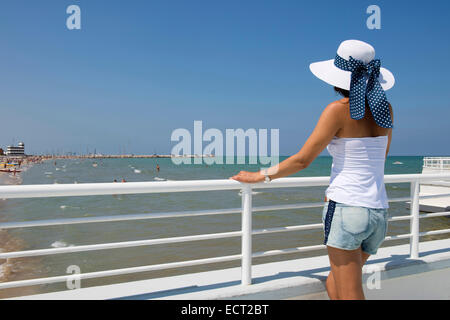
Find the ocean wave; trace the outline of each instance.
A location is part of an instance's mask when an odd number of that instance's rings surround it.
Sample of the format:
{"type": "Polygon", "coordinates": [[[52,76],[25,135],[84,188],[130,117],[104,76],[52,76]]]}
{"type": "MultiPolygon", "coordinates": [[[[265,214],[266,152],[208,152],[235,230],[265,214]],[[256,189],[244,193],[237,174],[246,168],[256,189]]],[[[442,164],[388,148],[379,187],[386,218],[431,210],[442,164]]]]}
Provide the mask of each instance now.
{"type": "Polygon", "coordinates": [[[74,209],[80,209],[80,207],[71,206],[65,205],[61,205],[60,208],[64,210],[65,209],[69,209],[67,208],[74,209]]]}
{"type": "MultiPolygon", "coordinates": [[[[264,192],[252,191],[252,195],[257,195],[262,193],[264,192]]],[[[242,190],[239,191],[239,196],[242,196],[242,190]]]]}
{"type": "Polygon", "coordinates": [[[64,241],[60,240],[56,241],[51,244],[51,247],[56,248],[69,247],[74,246],[73,244],[69,244],[64,241]]]}
{"type": "Polygon", "coordinates": [[[140,173],[143,171],[136,169],[134,169],[134,172],[136,173],[140,173]]]}

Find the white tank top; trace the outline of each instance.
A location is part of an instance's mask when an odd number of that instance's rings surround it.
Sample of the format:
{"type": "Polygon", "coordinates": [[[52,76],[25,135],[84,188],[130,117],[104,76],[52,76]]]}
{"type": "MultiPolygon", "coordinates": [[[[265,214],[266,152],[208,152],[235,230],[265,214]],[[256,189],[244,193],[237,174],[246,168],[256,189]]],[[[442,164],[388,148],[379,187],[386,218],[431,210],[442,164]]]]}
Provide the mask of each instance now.
{"type": "Polygon", "coordinates": [[[327,198],[344,204],[372,208],[389,208],[387,196],[384,181],[384,170],[386,150],[388,141],[388,136],[379,136],[375,137],[351,138],[342,138],[334,137],[326,148],[333,158],[330,180],[330,184],[326,191],[327,198]]]}

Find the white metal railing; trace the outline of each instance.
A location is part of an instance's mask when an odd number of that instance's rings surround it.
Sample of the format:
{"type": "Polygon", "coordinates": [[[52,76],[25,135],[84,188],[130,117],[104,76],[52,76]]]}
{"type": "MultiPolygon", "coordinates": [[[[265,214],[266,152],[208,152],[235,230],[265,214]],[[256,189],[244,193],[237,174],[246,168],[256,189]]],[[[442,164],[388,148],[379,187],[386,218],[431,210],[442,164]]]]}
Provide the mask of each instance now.
{"type": "MultiPolygon", "coordinates": [[[[241,254],[177,262],[84,273],[77,275],[77,279],[86,279],[198,265],[229,261],[241,260],[243,285],[250,285],[252,281],[252,258],[320,250],[326,248],[325,244],[258,252],[252,252],[252,235],[304,230],[321,229],[322,223],[314,224],[280,227],[252,230],[252,212],[323,207],[323,202],[306,203],[252,207],[252,189],[322,186],[329,185],[329,176],[324,177],[299,177],[278,179],[270,183],[244,184],[231,180],[162,181],[156,182],[100,183],[0,186],[0,197],[5,199],[20,198],[131,194],[210,191],[219,190],[242,190],[242,204],[240,208],[193,211],[132,214],[112,216],[54,219],[17,222],[0,222],[0,229],[7,229],[62,225],[153,219],[176,217],[242,213],[242,230],[227,232],[177,237],[94,244],[55,248],[0,253],[0,259],[18,258],[89,251],[143,246],[234,237],[241,237],[241,254]]],[[[419,232],[419,219],[433,217],[450,215],[450,211],[419,215],[419,187],[420,183],[437,179],[450,180],[450,173],[440,174],[411,174],[385,175],[384,179],[385,183],[410,183],[410,196],[388,199],[392,202],[411,201],[410,215],[392,217],[390,221],[410,220],[410,234],[388,236],[384,240],[410,239],[410,257],[414,259],[419,258],[419,238],[423,236],[450,233],[450,229],[419,232]]],[[[51,283],[62,282],[73,279],[74,275],[59,276],[7,282],[0,283],[0,289],[51,283]]],[[[449,196],[450,194],[420,196],[420,198],[431,198],[449,196]]]]}
{"type": "Polygon", "coordinates": [[[450,169],[450,157],[424,157],[423,160],[423,168],[428,168],[444,170],[450,169]]]}

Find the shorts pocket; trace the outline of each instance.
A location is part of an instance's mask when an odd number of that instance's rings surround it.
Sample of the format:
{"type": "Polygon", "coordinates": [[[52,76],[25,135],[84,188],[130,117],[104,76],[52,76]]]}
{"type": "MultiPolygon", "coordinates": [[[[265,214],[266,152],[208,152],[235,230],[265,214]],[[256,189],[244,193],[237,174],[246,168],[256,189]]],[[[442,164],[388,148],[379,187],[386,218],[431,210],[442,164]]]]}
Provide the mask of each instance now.
{"type": "Polygon", "coordinates": [[[365,208],[361,207],[342,207],[341,210],[341,216],[342,228],[347,232],[354,234],[359,234],[364,232],[369,229],[370,221],[370,217],[369,210],[365,208]]]}

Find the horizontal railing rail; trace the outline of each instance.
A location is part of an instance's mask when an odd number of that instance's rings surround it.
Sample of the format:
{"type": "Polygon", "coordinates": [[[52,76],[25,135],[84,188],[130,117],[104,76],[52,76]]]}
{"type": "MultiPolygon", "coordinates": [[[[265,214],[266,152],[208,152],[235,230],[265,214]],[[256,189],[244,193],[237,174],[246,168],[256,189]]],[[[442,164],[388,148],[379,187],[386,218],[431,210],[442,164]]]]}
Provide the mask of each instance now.
{"type": "Polygon", "coordinates": [[[423,160],[423,167],[426,168],[439,169],[443,170],[444,169],[450,169],[450,157],[424,157],[423,160]]]}
{"type": "MultiPolygon", "coordinates": [[[[242,184],[236,181],[228,179],[222,179],[218,180],[201,180],[142,182],[112,183],[88,183],[66,184],[21,185],[7,186],[0,186],[0,197],[4,199],[23,198],[58,197],[77,196],[110,195],[129,194],[161,193],[180,192],[214,191],[237,190],[242,189],[242,184]]],[[[322,186],[328,185],[330,176],[322,176],[320,177],[301,177],[283,178],[275,180],[267,184],[265,183],[252,184],[251,189],[258,189],[322,186]]],[[[385,175],[384,180],[385,183],[408,183],[414,181],[426,182],[438,179],[448,179],[450,173],[430,173],[428,174],[405,174],[385,175]]]]}
{"type": "MultiPolygon", "coordinates": [[[[184,192],[242,190],[242,206],[237,208],[189,211],[147,213],[109,216],[68,218],[0,223],[0,229],[29,228],[48,226],[90,223],[98,223],[139,220],[242,213],[242,230],[226,232],[165,238],[82,245],[57,248],[50,248],[0,253],[0,259],[8,259],[103,250],[195,241],[241,237],[241,254],[152,265],[100,271],[79,274],[77,279],[86,279],[198,265],[241,260],[242,276],[242,285],[251,285],[251,273],[252,259],[277,255],[315,251],[325,249],[326,245],[316,245],[259,252],[252,252],[252,236],[273,233],[320,229],[324,228],[321,223],[260,229],[252,229],[252,213],[281,210],[289,210],[322,207],[324,201],[293,204],[252,207],[252,189],[269,189],[299,187],[326,186],[329,182],[329,176],[324,177],[299,177],[278,179],[270,183],[242,184],[233,180],[164,181],[160,182],[96,183],[76,184],[0,186],[0,197],[5,199],[103,195],[184,192]]],[[[389,221],[399,221],[410,220],[410,233],[406,234],[387,236],[385,241],[405,239],[410,239],[410,258],[419,258],[419,237],[424,236],[450,233],[450,229],[434,230],[419,233],[419,219],[446,216],[450,216],[450,211],[419,215],[419,199],[446,197],[450,194],[442,194],[419,196],[419,185],[424,182],[436,180],[450,180],[450,173],[432,174],[413,174],[385,175],[384,179],[385,183],[410,183],[410,196],[389,199],[390,202],[400,202],[411,201],[410,215],[390,217],[389,221]]],[[[0,283],[0,289],[60,282],[74,279],[74,275],[61,276],[6,282],[0,283]]]]}

